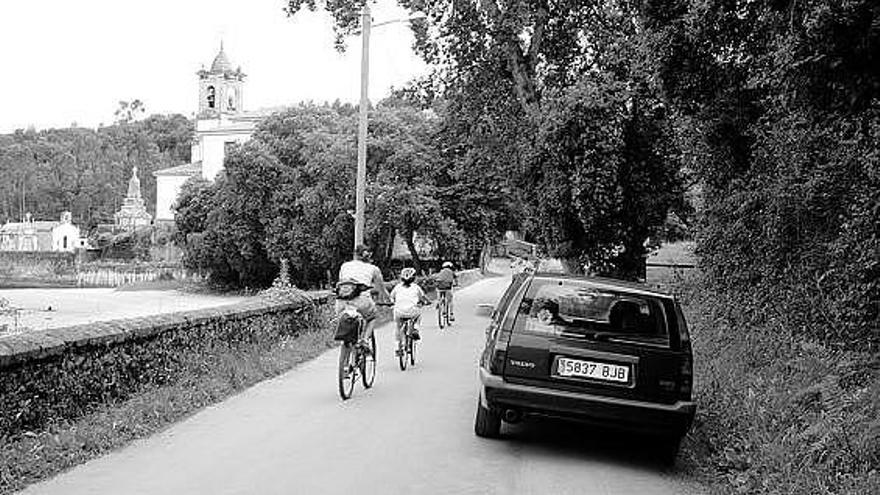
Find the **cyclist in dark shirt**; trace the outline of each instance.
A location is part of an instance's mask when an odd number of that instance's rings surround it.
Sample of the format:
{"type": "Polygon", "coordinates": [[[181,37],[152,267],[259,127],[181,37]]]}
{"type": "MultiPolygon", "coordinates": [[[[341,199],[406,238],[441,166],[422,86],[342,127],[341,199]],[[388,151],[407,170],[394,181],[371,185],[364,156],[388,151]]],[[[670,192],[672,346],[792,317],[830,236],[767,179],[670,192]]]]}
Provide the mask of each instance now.
{"type": "Polygon", "coordinates": [[[453,263],[448,261],[447,261],[442,264],[442,270],[432,277],[437,281],[437,287],[438,297],[447,297],[449,312],[449,320],[454,321],[452,289],[454,285],[457,285],[457,276],[453,270],[453,263]]]}

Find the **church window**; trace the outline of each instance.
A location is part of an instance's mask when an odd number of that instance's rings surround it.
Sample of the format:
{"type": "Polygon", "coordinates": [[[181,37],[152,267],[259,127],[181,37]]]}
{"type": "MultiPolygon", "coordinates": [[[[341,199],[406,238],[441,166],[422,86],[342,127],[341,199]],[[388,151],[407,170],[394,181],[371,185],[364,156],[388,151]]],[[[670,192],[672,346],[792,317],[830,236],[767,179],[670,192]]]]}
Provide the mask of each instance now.
{"type": "Polygon", "coordinates": [[[212,108],[211,109],[215,108],[215,90],[214,86],[208,86],[207,91],[207,100],[208,108],[212,108]]]}
{"type": "Polygon", "coordinates": [[[68,246],[68,238],[69,237],[65,236],[63,238],[63,246],[62,248],[66,250],[68,246]]]}

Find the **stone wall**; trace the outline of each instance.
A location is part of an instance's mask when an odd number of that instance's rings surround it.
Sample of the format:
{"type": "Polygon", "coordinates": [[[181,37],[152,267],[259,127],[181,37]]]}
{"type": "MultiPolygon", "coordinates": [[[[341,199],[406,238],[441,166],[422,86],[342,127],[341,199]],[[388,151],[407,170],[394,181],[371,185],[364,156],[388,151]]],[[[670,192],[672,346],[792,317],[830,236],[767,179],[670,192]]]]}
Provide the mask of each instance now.
{"type": "Polygon", "coordinates": [[[75,285],[75,280],[78,261],[76,254],[67,252],[24,252],[0,251],[0,286],[18,284],[28,284],[70,286],[75,285]]]}
{"type": "Polygon", "coordinates": [[[261,300],[214,308],[132,319],[101,322],[20,334],[0,339],[0,430],[3,436],[40,430],[50,423],[80,417],[103,403],[121,401],[146,388],[174,383],[186,375],[209,369],[208,363],[231,352],[257,352],[277,344],[280,340],[316,323],[321,307],[330,301],[327,295],[302,298],[283,303],[261,300]]]}

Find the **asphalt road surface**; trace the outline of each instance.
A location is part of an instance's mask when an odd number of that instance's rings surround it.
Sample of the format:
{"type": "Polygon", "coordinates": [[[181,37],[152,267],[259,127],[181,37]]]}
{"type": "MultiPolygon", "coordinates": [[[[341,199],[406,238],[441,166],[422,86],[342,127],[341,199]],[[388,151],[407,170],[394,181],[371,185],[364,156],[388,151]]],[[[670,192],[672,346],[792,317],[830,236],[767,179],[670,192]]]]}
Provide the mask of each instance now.
{"type": "Polygon", "coordinates": [[[374,388],[365,391],[359,383],[351,400],[341,402],[336,389],[336,348],[276,379],[269,380],[144,440],[25,490],[25,494],[264,494],[524,494],[667,494],[700,493],[700,488],[681,480],[654,460],[645,439],[608,434],[561,422],[530,422],[503,428],[503,440],[487,440],[474,436],[473,425],[478,386],[476,364],[488,316],[474,309],[477,303],[494,302],[506,286],[507,277],[485,280],[455,293],[457,322],[450,330],[438,331],[432,308],[425,308],[423,337],[415,367],[400,372],[392,351],[393,338],[389,324],[378,330],[379,364],[374,388]]]}

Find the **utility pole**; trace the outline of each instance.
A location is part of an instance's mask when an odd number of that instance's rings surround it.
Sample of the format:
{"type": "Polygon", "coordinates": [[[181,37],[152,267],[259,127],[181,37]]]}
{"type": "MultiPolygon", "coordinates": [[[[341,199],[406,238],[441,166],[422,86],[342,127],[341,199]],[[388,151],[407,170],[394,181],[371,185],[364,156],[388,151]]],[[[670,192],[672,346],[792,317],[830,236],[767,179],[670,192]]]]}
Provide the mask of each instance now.
{"type": "Polygon", "coordinates": [[[364,6],[361,14],[362,22],[362,48],[360,101],[359,110],[357,167],[356,184],[356,199],[354,245],[363,244],[365,223],[365,192],[367,147],[368,115],[369,45],[370,41],[371,15],[368,1],[364,6]]]}

